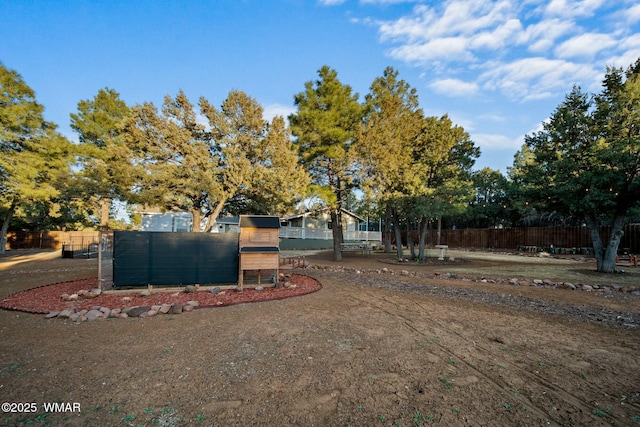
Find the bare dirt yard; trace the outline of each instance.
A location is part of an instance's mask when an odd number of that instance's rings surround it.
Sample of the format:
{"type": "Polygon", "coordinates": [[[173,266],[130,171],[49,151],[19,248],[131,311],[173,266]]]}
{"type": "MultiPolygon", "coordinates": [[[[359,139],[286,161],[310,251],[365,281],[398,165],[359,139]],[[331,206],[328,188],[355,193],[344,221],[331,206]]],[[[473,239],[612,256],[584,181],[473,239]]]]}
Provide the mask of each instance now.
{"type": "MultiPolygon", "coordinates": [[[[307,256],[310,267],[293,271],[317,279],[323,287],[317,292],[280,300],[200,309],[178,315],[77,322],[11,310],[0,310],[0,426],[253,426],[640,426],[640,294],[640,269],[628,268],[622,275],[597,275],[593,261],[582,257],[546,258],[508,254],[450,251],[446,261],[431,260],[424,264],[395,262],[391,254],[374,253],[369,258],[347,253],[342,262],[332,262],[327,251],[307,256]]],[[[61,259],[58,252],[12,252],[0,259],[0,299],[25,289],[47,284],[96,278],[97,260],[61,259]]]]}

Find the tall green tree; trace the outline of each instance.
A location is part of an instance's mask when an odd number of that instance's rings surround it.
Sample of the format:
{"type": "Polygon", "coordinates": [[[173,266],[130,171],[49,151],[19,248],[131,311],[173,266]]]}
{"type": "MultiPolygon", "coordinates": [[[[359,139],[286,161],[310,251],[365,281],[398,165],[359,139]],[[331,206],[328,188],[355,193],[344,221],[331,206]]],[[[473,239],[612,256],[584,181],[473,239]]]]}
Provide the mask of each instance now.
{"type": "Polygon", "coordinates": [[[241,91],[231,91],[219,110],[210,105],[203,97],[200,101],[201,112],[208,120],[210,128],[209,140],[214,153],[220,164],[222,173],[219,178],[223,188],[223,203],[218,205],[208,220],[206,229],[209,230],[224,207],[231,214],[258,213],[281,215],[294,206],[304,194],[309,181],[309,176],[300,163],[296,147],[292,144],[290,133],[282,116],[275,116],[269,124],[263,117],[264,110],[258,102],[241,91]]]}
{"type": "Polygon", "coordinates": [[[419,106],[417,91],[404,81],[398,78],[398,72],[389,66],[384,71],[383,76],[375,79],[370,88],[370,93],[365,96],[365,117],[359,129],[357,147],[362,177],[362,188],[367,198],[374,201],[385,209],[385,252],[391,252],[391,219],[393,219],[399,258],[402,250],[399,219],[399,208],[402,200],[408,196],[417,195],[422,184],[420,166],[413,161],[413,151],[417,140],[421,134],[423,114],[419,106]]]}
{"type": "Polygon", "coordinates": [[[119,93],[112,89],[106,88],[100,90],[92,100],[83,100],[78,103],[78,112],[70,114],[71,122],[71,128],[78,133],[80,142],[79,151],[80,162],[82,169],[77,175],[76,185],[85,196],[84,200],[88,204],[87,211],[100,211],[100,224],[102,228],[108,227],[111,201],[115,199],[127,200],[133,177],[129,167],[129,152],[122,138],[122,130],[125,117],[129,114],[129,109],[125,102],[121,99],[119,93]],[[95,210],[95,201],[100,206],[95,210]]]}
{"type": "Polygon", "coordinates": [[[275,118],[270,126],[264,119],[262,105],[241,91],[231,91],[219,110],[204,98],[200,99],[200,117],[182,90],[175,98],[165,97],[161,113],[150,103],[134,107],[125,121],[124,137],[128,147],[132,150],[131,159],[136,171],[135,193],[141,203],[162,208],[167,211],[186,211],[193,215],[193,232],[210,231],[216,218],[233,202],[240,213],[252,213],[241,210],[259,207],[264,211],[273,212],[290,204],[303,192],[307,182],[307,175],[298,163],[282,118],[275,118]],[[202,118],[209,122],[205,125],[202,118]]]}
{"type": "Polygon", "coordinates": [[[627,215],[640,202],[640,95],[640,59],[625,71],[620,68],[608,68],[604,79],[602,92],[592,97],[575,86],[545,124],[542,131],[525,137],[525,143],[534,156],[522,169],[522,179],[529,197],[545,210],[558,212],[583,219],[588,227],[592,238],[598,272],[616,272],[615,260],[627,215]],[[606,244],[599,232],[599,224],[612,226],[610,236],[606,244]]]}
{"type": "Polygon", "coordinates": [[[353,148],[356,132],[362,117],[362,107],[358,102],[358,94],[354,94],[351,87],[340,82],[336,71],[324,65],[318,72],[319,80],[305,82],[305,90],[294,96],[294,102],[298,109],[296,113],[289,116],[290,125],[305,167],[310,174],[317,194],[323,198],[330,211],[333,240],[334,260],[342,260],[340,245],[343,241],[343,230],[341,212],[346,198],[357,184],[356,177],[356,154],[353,148]]]}
{"type": "Polygon", "coordinates": [[[507,178],[499,171],[486,167],[478,171],[475,171],[471,174],[471,178],[475,194],[464,213],[463,221],[470,226],[478,228],[485,227],[492,227],[510,222],[511,203],[509,199],[510,184],[507,178]]]}
{"type": "MultiPolygon", "coordinates": [[[[20,74],[0,64],[0,211],[4,217],[0,231],[0,253],[4,253],[7,239],[7,233],[10,221],[18,209],[40,203],[48,203],[60,193],[56,185],[60,183],[60,176],[68,174],[73,157],[73,145],[65,138],[56,132],[56,126],[52,123],[45,121],[43,115],[43,107],[37,103],[34,91],[25,83],[20,74]]],[[[50,214],[57,215],[54,207],[50,214]]]]}
{"type": "Polygon", "coordinates": [[[467,132],[460,126],[454,124],[447,114],[439,118],[435,117],[427,117],[423,119],[421,134],[414,148],[413,161],[420,165],[422,186],[419,195],[418,203],[414,203],[415,209],[420,215],[419,242],[420,251],[419,258],[424,260],[425,252],[425,236],[429,218],[436,218],[438,223],[438,245],[442,217],[456,215],[464,209],[473,195],[473,187],[471,179],[471,171],[476,159],[480,154],[480,150],[474,143],[467,132]]]}

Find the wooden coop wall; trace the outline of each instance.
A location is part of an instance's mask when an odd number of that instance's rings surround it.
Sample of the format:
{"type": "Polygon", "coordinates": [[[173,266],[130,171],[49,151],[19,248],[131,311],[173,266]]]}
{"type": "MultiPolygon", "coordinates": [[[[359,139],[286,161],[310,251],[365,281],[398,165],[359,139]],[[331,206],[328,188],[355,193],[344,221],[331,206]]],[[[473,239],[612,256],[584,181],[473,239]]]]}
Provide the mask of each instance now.
{"type": "Polygon", "coordinates": [[[240,248],[247,247],[279,247],[279,229],[241,228],[239,244],[240,248]]]}
{"type": "Polygon", "coordinates": [[[241,266],[242,270],[249,270],[272,269],[279,269],[279,253],[243,253],[240,257],[241,266]]]}

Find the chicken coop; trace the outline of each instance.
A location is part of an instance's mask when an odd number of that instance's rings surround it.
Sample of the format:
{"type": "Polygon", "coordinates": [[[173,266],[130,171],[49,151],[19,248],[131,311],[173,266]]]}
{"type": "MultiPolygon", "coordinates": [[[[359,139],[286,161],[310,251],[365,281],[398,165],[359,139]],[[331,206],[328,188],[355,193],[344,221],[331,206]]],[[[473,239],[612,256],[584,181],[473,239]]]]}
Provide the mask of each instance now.
{"type": "Polygon", "coordinates": [[[242,215],[239,220],[240,235],[239,240],[239,256],[238,287],[242,290],[246,280],[262,285],[263,279],[273,285],[277,284],[279,263],[279,235],[280,221],[278,216],[242,215]]]}

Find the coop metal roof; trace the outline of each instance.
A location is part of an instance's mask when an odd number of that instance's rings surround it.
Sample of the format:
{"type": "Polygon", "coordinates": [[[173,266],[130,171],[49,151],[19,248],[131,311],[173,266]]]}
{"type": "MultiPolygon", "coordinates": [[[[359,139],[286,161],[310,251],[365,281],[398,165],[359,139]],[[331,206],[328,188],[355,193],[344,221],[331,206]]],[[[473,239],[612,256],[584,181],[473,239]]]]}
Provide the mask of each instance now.
{"type": "Polygon", "coordinates": [[[253,215],[241,215],[239,223],[240,228],[280,228],[280,221],[279,217],[275,216],[253,215]]]}

